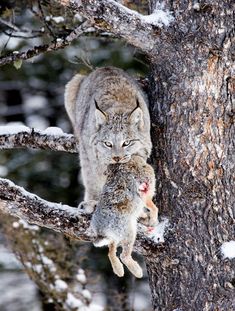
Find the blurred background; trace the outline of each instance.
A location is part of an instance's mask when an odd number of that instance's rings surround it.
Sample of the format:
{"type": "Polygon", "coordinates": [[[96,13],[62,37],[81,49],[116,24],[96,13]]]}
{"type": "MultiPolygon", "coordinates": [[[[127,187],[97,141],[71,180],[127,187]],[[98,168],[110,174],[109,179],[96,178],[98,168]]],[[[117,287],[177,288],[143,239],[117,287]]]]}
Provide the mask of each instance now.
{"type": "MultiPolygon", "coordinates": [[[[78,271],[85,271],[86,280],[80,280],[80,289],[88,289],[91,293],[93,301],[105,310],[151,310],[150,294],[146,274],[143,280],[137,280],[127,273],[125,278],[120,279],[114,276],[107,258],[107,249],[94,249],[90,243],[76,242],[55,232],[29,225],[22,221],[0,214],[0,311],[25,311],[62,310],[57,293],[49,288],[49,284],[54,282],[54,275],[47,271],[49,259],[54,263],[58,276],[74,288],[78,271]],[[43,266],[44,272],[37,268],[43,266]]],[[[64,132],[71,133],[72,129],[63,105],[64,85],[77,73],[89,73],[93,68],[109,65],[120,67],[137,77],[144,77],[148,71],[145,58],[131,47],[105,33],[99,34],[91,31],[88,36],[83,36],[64,49],[39,55],[26,61],[13,63],[0,67],[0,125],[17,122],[34,128],[43,130],[50,126],[60,127],[64,132]]],[[[78,156],[73,154],[35,150],[16,150],[0,151],[0,176],[8,179],[47,200],[77,206],[83,197],[83,188],[80,181],[78,156]]],[[[0,1],[0,56],[3,57],[14,51],[16,53],[62,38],[75,26],[82,22],[82,18],[53,4],[49,1],[10,1],[0,1]]],[[[125,1],[129,7],[147,15],[147,1],[125,1]]]]}

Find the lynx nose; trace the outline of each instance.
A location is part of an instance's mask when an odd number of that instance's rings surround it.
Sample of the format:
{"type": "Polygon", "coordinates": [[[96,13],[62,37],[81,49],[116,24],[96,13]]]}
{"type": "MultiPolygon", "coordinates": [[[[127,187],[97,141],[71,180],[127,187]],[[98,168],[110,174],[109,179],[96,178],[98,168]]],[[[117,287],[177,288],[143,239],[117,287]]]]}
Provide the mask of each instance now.
{"type": "Polygon", "coordinates": [[[118,162],[122,159],[120,157],[116,156],[111,158],[116,162],[118,162]]]}

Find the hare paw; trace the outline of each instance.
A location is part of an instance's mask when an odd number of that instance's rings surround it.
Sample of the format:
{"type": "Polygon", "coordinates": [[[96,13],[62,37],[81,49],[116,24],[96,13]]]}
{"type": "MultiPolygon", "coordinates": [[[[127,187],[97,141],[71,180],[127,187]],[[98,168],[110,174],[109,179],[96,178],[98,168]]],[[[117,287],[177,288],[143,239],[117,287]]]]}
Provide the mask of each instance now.
{"type": "Polygon", "coordinates": [[[123,263],[124,263],[133,275],[138,278],[142,278],[143,277],[143,273],[142,269],[137,262],[130,257],[128,258],[129,257],[124,257],[122,256],[121,258],[123,263]]]}
{"type": "Polygon", "coordinates": [[[141,278],[143,277],[143,273],[142,269],[137,262],[134,262],[132,265],[132,267],[128,267],[130,271],[134,274],[136,278],[141,278]]]}
{"type": "Polygon", "coordinates": [[[114,264],[116,265],[112,265],[113,271],[118,277],[123,277],[124,275],[124,270],[123,266],[121,262],[117,262],[117,263],[114,264]]]}

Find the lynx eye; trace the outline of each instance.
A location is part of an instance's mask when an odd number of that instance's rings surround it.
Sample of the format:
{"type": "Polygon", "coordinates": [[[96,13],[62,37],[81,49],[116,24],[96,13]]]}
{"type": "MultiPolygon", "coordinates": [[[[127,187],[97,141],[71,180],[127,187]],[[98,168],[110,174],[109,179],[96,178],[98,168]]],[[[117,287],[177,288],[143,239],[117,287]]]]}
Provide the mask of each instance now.
{"type": "Polygon", "coordinates": [[[105,141],[103,142],[106,147],[111,148],[112,148],[112,143],[108,142],[109,141],[105,141]]]}
{"type": "Polygon", "coordinates": [[[131,143],[131,141],[129,140],[127,140],[123,142],[122,146],[125,147],[129,146],[131,143]]]}

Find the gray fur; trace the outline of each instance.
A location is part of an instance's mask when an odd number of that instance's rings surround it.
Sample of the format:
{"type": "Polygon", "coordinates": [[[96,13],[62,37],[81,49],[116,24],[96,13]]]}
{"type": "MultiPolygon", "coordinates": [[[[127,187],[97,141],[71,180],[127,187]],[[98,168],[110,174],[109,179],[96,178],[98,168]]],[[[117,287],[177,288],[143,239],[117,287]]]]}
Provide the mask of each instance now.
{"type": "Polygon", "coordinates": [[[147,104],[147,100],[135,81],[121,69],[110,67],[105,67],[96,70],[87,76],[77,75],[67,84],[65,95],[65,106],[68,114],[73,125],[75,135],[79,141],[79,151],[82,173],[82,178],[85,188],[85,201],[90,200],[97,200],[105,182],[105,177],[104,173],[107,168],[108,164],[118,161],[122,163],[128,162],[133,154],[139,155],[145,160],[149,157],[152,146],[150,136],[150,119],[147,104]],[[123,142],[132,141],[129,146],[122,146],[123,142]],[[105,144],[112,144],[111,148],[105,144]]]}
{"type": "MultiPolygon", "coordinates": [[[[109,245],[109,257],[114,271],[117,275],[122,276],[123,272],[122,264],[116,255],[116,248],[122,245],[122,251],[121,258],[124,263],[136,277],[142,277],[142,271],[137,262],[133,260],[131,255],[136,236],[138,218],[143,216],[144,212],[144,206],[150,210],[150,220],[151,224],[157,223],[158,219],[158,208],[152,203],[152,198],[154,194],[155,186],[155,178],[154,171],[150,165],[146,163],[142,157],[138,156],[134,156],[127,163],[115,164],[109,164],[107,171],[107,179],[93,213],[90,227],[92,232],[95,237],[94,246],[100,246],[109,245]],[[147,186],[147,191],[141,191],[143,184],[147,186]]],[[[95,203],[91,201],[92,206],[95,203]]],[[[86,204],[89,204],[89,200],[86,204]]]]}

